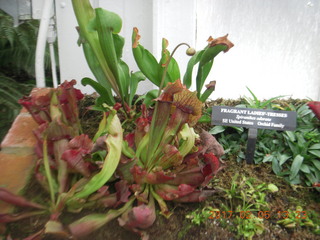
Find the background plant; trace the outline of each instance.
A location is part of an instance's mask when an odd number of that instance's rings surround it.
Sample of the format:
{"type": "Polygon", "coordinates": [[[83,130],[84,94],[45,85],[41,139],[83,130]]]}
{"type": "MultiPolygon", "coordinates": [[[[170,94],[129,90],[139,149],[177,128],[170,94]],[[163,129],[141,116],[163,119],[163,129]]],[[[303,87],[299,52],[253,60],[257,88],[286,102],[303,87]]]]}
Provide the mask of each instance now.
{"type": "Polygon", "coordinates": [[[231,180],[229,188],[225,188],[217,187],[220,191],[217,197],[223,202],[218,207],[212,206],[207,206],[197,209],[186,216],[187,219],[191,219],[191,223],[198,225],[206,223],[206,221],[218,221],[220,225],[236,233],[237,237],[243,237],[246,239],[252,239],[253,236],[262,234],[265,229],[264,222],[263,224],[264,219],[258,217],[258,211],[269,211],[270,209],[268,202],[266,198],[268,194],[270,195],[278,191],[278,187],[271,183],[264,183],[252,177],[240,176],[237,173],[231,180]]]}
{"type": "MultiPolygon", "coordinates": [[[[226,52],[235,45],[228,40],[227,35],[213,40],[212,36],[208,40],[208,45],[202,50],[197,52],[188,45],[188,44],[182,43],[177,46],[186,45],[188,46],[187,53],[189,55],[193,55],[188,63],[186,71],[183,77],[183,83],[187,88],[191,88],[194,67],[198,66],[197,74],[195,79],[197,95],[200,101],[205,102],[212,93],[214,91],[216,82],[212,81],[206,86],[206,90],[202,91],[205,82],[212,68],[215,57],[222,51],[226,52]]],[[[144,75],[157,86],[161,89],[163,83],[164,87],[167,83],[176,81],[177,79],[181,79],[179,66],[175,59],[171,57],[176,49],[175,47],[171,55],[167,48],[169,42],[165,39],[162,40],[162,56],[159,63],[154,56],[139,43],[140,36],[136,27],[133,32],[132,40],[133,42],[133,55],[138,66],[144,75]]]]}
{"type": "Polygon", "coordinates": [[[291,228],[306,227],[311,229],[315,234],[320,235],[320,223],[318,214],[314,211],[303,211],[303,208],[300,206],[296,206],[295,210],[289,209],[287,211],[287,218],[280,220],[277,221],[278,224],[282,225],[287,228],[291,228]]]}
{"type": "MultiPolygon", "coordinates": [[[[1,60],[0,65],[0,72],[20,82],[25,82],[29,81],[33,82],[35,73],[35,54],[38,30],[39,28],[39,20],[26,20],[22,22],[17,26],[13,26],[13,18],[2,10],[0,10],[0,56],[1,60]]],[[[45,53],[45,69],[48,70],[50,69],[50,61],[49,50],[47,49],[45,53]]]]}
{"type": "MultiPolygon", "coordinates": [[[[73,6],[79,26],[79,42],[83,47],[87,62],[98,83],[88,78],[84,78],[82,82],[85,85],[89,84],[101,95],[97,104],[98,105],[104,102],[112,106],[116,103],[111,92],[114,92],[120,99],[122,103],[130,107],[139,82],[147,78],[161,89],[169,83],[180,79],[180,72],[178,64],[167,49],[168,41],[163,38],[162,45],[162,53],[159,63],[154,56],[139,43],[140,36],[137,28],[133,28],[132,41],[132,49],[135,60],[141,72],[130,73],[127,64],[121,60],[124,43],[124,39],[118,34],[121,30],[122,24],[121,18],[116,14],[99,8],[93,9],[88,0],[83,1],[77,0],[73,0],[73,6]]],[[[210,95],[214,89],[215,83],[213,82],[207,85],[207,89],[202,93],[201,92],[206,79],[211,69],[215,56],[222,51],[226,52],[234,45],[225,36],[217,39],[210,38],[208,46],[203,50],[197,53],[192,49],[188,49],[187,54],[196,55],[190,59],[183,81],[187,88],[191,86],[192,72],[195,65],[198,64],[198,69],[196,81],[197,85],[198,97],[203,103],[210,95]]],[[[144,96],[148,104],[159,95],[155,91],[151,91],[144,96]]]]}
{"type": "Polygon", "coordinates": [[[118,96],[123,104],[125,103],[130,107],[137,88],[138,82],[145,79],[143,75],[139,72],[134,73],[130,73],[127,65],[121,58],[125,39],[118,34],[122,27],[122,19],[116,14],[100,8],[94,9],[92,7],[89,0],[82,1],[76,0],[72,1],[74,10],[79,26],[79,44],[82,44],[86,59],[89,66],[97,81],[97,82],[85,77],[82,82],[85,85],[90,84],[100,95],[98,105],[100,105],[104,102],[111,106],[115,105],[115,100],[112,91],[118,96]]]}
{"type": "MultiPolygon", "coordinates": [[[[38,158],[35,170],[35,178],[48,193],[51,199],[43,204],[34,203],[12,193],[3,187],[0,188],[0,199],[13,205],[23,207],[25,211],[17,213],[0,215],[0,222],[12,222],[35,215],[43,214],[49,216],[46,225],[38,232],[34,233],[31,239],[42,239],[45,234],[60,234],[64,236],[69,236],[69,232],[65,228],[60,221],[60,216],[64,210],[75,211],[96,204],[105,195],[110,193],[102,188],[103,193],[89,200],[85,198],[98,190],[111,178],[120,160],[122,140],[122,127],[114,109],[109,109],[108,115],[104,115],[97,133],[93,142],[87,135],[82,134],[77,107],[78,101],[83,98],[83,94],[78,90],[73,88],[75,80],[70,82],[66,81],[56,89],[50,89],[46,88],[33,91],[31,95],[23,98],[19,101],[30,113],[39,125],[34,131],[37,141],[35,152],[38,158]],[[94,145],[100,136],[100,148],[94,145]],[[98,166],[95,159],[97,159],[104,162],[98,166]],[[37,211],[31,211],[29,207],[37,209],[37,211]],[[91,154],[95,154],[96,158],[92,158],[91,154]]],[[[75,222],[72,226],[72,233],[93,231],[90,226],[75,229],[79,226],[75,222]]],[[[124,208],[113,211],[111,215],[116,213],[120,215],[128,206],[124,208]]]]}
{"type": "MultiPolygon", "coordinates": [[[[293,111],[297,112],[297,127],[295,131],[277,131],[273,130],[259,129],[254,161],[257,164],[271,162],[273,172],[277,175],[283,177],[291,184],[304,184],[311,187],[313,183],[319,182],[320,176],[320,166],[319,162],[320,154],[320,134],[317,120],[313,112],[307,105],[307,101],[299,102],[296,105],[289,103],[280,104],[282,101],[275,101],[281,96],[262,101],[257,98],[249,88],[252,98],[246,97],[242,100],[244,102],[238,105],[238,107],[259,108],[266,108],[276,110],[280,110],[293,111]]],[[[223,145],[226,150],[226,159],[233,156],[237,156],[237,161],[241,161],[245,159],[247,132],[242,128],[234,128],[222,126],[215,126],[209,132],[213,134],[218,134],[219,142],[223,145]]]]}
{"type": "Polygon", "coordinates": [[[0,113],[0,143],[10,128],[12,123],[21,110],[21,105],[17,102],[22,96],[29,93],[33,87],[33,84],[21,83],[17,82],[13,79],[0,74],[0,113]]]}
{"type": "MultiPolygon", "coordinates": [[[[27,95],[35,84],[35,56],[37,37],[39,26],[39,20],[26,20],[22,22],[17,26],[13,26],[13,18],[9,15],[0,9],[0,73],[0,107],[1,111],[0,122],[0,141],[2,140],[21,108],[17,101],[19,99],[24,95],[27,95]]],[[[48,74],[50,69],[50,61],[49,50],[47,49],[45,53],[46,85],[48,86],[52,85],[50,74],[48,74]]]]}

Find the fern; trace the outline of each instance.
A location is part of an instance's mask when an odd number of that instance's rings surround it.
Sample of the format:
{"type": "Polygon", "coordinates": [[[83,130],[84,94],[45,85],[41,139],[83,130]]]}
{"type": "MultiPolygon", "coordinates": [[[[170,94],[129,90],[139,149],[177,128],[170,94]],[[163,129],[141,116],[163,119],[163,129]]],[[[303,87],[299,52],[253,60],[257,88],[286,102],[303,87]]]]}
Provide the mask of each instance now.
{"type": "Polygon", "coordinates": [[[15,36],[14,37],[15,33],[14,29],[12,26],[13,21],[11,17],[3,12],[4,11],[0,10],[0,46],[1,48],[5,46],[7,44],[7,40],[12,47],[13,45],[13,44],[15,36]]]}
{"type": "Polygon", "coordinates": [[[0,141],[1,141],[10,127],[13,121],[20,111],[22,106],[17,102],[22,96],[28,94],[35,85],[29,84],[25,84],[19,83],[12,79],[3,75],[0,75],[0,141]]]}
{"type": "MultiPolygon", "coordinates": [[[[0,10],[0,57],[1,61],[0,63],[1,73],[4,69],[13,73],[9,75],[14,75],[21,74],[22,71],[26,72],[29,76],[35,76],[35,53],[36,49],[37,37],[39,26],[39,20],[29,20],[22,23],[16,27],[13,26],[13,18],[4,12],[5,11],[0,10]]],[[[49,50],[47,49],[45,53],[45,67],[47,70],[50,69],[50,59],[49,50]]]]}

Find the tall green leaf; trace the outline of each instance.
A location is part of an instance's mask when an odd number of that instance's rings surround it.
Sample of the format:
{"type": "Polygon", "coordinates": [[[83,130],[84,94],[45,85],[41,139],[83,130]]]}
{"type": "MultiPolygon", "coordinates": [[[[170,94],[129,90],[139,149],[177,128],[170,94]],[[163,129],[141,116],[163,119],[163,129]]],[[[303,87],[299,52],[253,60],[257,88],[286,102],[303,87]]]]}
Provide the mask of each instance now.
{"type": "Polygon", "coordinates": [[[290,172],[290,174],[289,179],[292,180],[295,178],[300,170],[300,168],[303,162],[304,158],[303,156],[299,155],[297,155],[294,159],[290,169],[291,174],[290,172]]]}
{"type": "Polygon", "coordinates": [[[153,83],[158,86],[160,86],[161,81],[161,77],[159,77],[160,68],[158,63],[154,56],[140,44],[138,40],[139,40],[140,36],[138,33],[138,29],[134,27],[132,35],[132,49],[134,57],[134,58],[141,72],[153,83]]]}

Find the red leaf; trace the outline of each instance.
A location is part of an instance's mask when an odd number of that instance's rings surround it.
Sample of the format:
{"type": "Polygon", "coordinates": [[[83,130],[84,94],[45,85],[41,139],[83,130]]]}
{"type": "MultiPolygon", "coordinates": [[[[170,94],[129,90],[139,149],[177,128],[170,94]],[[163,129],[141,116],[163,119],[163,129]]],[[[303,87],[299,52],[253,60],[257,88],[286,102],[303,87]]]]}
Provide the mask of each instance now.
{"type": "Polygon", "coordinates": [[[135,143],[134,138],[135,140],[135,135],[134,133],[131,133],[127,134],[124,138],[124,140],[128,142],[128,146],[132,148],[134,148],[135,143]]]}
{"type": "Polygon", "coordinates": [[[78,121],[78,109],[77,105],[78,101],[82,99],[84,96],[81,92],[80,90],[76,89],[73,87],[76,83],[76,80],[73,80],[69,82],[67,81],[63,82],[58,88],[57,90],[58,92],[58,96],[61,107],[68,121],[72,123],[77,123],[78,121]]]}
{"type": "Polygon", "coordinates": [[[69,167],[80,173],[86,177],[88,177],[90,176],[90,172],[87,165],[83,159],[84,155],[85,155],[83,150],[81,149],[69,149],[71,150],[67,150],[62,154],[61,159],[65,160],[68,164],[69,167]]]}
{"type": "Polygon", "coordinates": [[[16,206],[25,207],[31,207],[41,209],[45,209],[45,207],[39,204],[31,202],[20,196],[14,194],[10,192],[4,188],[0,187],[0,200],[12,204],[16,206]]]}
{"type": "Polygon", "coordinates": [[[212,190],[197,190],[185,196],[175,199],[173,200],[176,202],[200,202],[204,201],[207,197],[211,196],[216,192],[212,190]]]}
{"type": "Polygon", "coordinates": [[[123,180],[122,180],[115,184],[117,199],[118,201],[115,207],[123,203],[128,202],[128,198],[131,194],[130,190],[129,192],[129,187],[127,181],[123,180]]]}
{"type": "Polygon", "coordinates": [[[175,175],[172,173],[167,173],[160,169],[158,171],[154,171],[149,173],[147,171],[136,165],[130,170],[136,183],[141,184],[145,183],[152,184],[159,184],[164,183],[175,178],[175,175]]]}
{"type": "Polygon", "coordinates": [[[307,106],[308,104],[309,107],[320,121],[320,101],[311,101],[312,102],[308,102],[307,106]]]}
{"type": "Polygon", "coordinates": [[[84,161],[85,156],[90,153],[92,148],[93,148],[93,144],[91,140],[87,135],[83,134],[78,136],[77,136],[70,141],[68,145],[68,150],[64,151],[64,152],[61,157],[61,158],[67,162],[69,167],[84,175],[85,177],[89,177],[90,175],[90,171],[88,167],[88,163],[84,161]]]}
{"type": "Polygon", "coordinates": [[[320,187],[320,183],[313,183],[313,185],[311,186],[316,187],[320,187]]]}
{"type": "Polygon", "coordinates": [[[185,184],[181,184],[178,186],[171,185],[167,184],[159,184],[155,186],[156,192],[159,196],[160,196],[165,200],[172,200],[180,198],[189,194],[195,191],[195,187],[185,184]]]}
{"type": "Polygon", "coordinates": [[[204,157],[204,159],[205,163],[209,164],[211,168],[212,173],[215,174],[219,171],[219,169],[220,163],[218,158],[212,153],[208,153],[203,155],[204,157]]]}
{"type": "Polygon", "coordinates": [[[49,108],[50,104],[51,94],[52,89],[46,88],[39,88],[34,90],[33,90],[30,95],[31,96],[24,96],[21,100],[20,98],[19,103],[27,109],[37,123],[40,124],[51,121],[49,108]]]}
{"type": "Polygon", "coordinates": [[[142,204],[138,206],[128,210],[122,214],[122,215],[119,219],[118,217],[119,225],[124,227],[132,231],[139,233],[141,237],[145,234],[139,230],[141,229],[145,229],[151,226],[154,222],[156,218],[155,206],[153,197],[151,197],[148,203],[148,205],[144,204],[142,204]]]}

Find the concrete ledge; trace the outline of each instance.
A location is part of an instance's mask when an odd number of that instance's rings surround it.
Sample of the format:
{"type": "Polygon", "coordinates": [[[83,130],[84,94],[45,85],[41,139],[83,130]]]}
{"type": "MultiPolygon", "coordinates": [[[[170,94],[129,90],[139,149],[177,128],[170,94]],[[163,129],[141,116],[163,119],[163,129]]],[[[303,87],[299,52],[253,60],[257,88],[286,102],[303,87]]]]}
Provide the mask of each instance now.
{"type": "Polygon", "coordinates": [[[9,147],[19,147],[23,148],[28,147],[32,148],[35,146],[36,140],[36,139],[32,132],[38,125],[33,119],[31,115],[27,113],[22,110],[13,123],[12,126],[7,134],[3,140],[1,144],[1,149],[3,149],[9,147]]]}
{"type": "MultiPolygon", "coordinates": [[[[36,160],[36,156],[34,152],[34,148],[36,143],[36,139],[33,134],[33,130],[39,125],[33,120],[32,116],[23,109],[13,123],[11,128],[5,137],[1,144],[0,159],[0,186],[6,188],[13,193],[18,194],[24,189],[31,177],[36,160]]],[[[0,200],[0,214],[12,212],[13,210],[13,206],[0,200]]]]}

